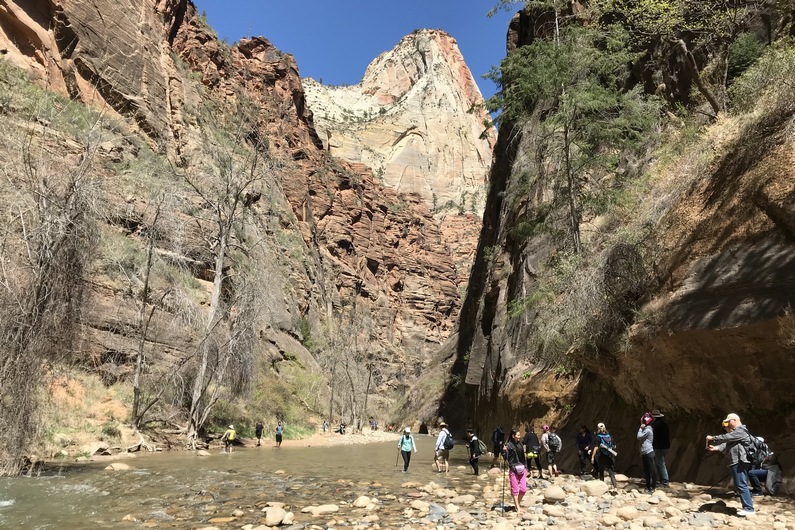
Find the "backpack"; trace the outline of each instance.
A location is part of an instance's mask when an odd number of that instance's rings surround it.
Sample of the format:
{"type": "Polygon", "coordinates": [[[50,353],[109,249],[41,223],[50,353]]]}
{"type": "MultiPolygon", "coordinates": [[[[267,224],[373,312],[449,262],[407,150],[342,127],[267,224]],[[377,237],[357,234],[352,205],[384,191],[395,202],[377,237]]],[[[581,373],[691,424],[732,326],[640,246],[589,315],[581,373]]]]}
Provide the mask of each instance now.
{"type": "Polygon", "coordinates": [[[482,440],[478,439],[477,450],[476,452],[477,456],[483,455],[484,454],[488,452],[488,449],[486,445],[482,440]]]}
{"type": "Polygon", "coordinates": [[[610,451],[614,449],[614,443],[612,437],[609,433],[607,434],[597,434],[599,441],[599,450],[600,454],[607,456],[613,456],[610,451]]]}
{"type": "Polygon", "coordinates": [[[755,467],[760,467],[770,456],[771,452],[768,446],[765,442],[763,438],[755,436],[749,432],[749,439],[743,444],[745,449],[746,455],[749,462],[755,467]]]}
{"type": "Polygon", "coordinates": [[[445,438],[443,442],[443,449],[450,451],[453,448],[455,443],[451,435],[448,431],[445,438]]]}
{"type": "Polygon", "coordinates": [[[549,447],[550,452],[556,452],[560,451],[562,444],[560,437],[556,434],[551,432],[548,434],[548,438],[547,442],[549,447]]]}

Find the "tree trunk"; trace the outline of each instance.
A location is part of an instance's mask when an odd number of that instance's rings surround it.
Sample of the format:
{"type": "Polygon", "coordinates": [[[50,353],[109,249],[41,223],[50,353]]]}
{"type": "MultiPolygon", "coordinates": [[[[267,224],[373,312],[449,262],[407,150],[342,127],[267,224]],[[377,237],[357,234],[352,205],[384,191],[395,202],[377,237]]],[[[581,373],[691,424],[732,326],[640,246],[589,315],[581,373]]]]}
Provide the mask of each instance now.
{"type": "Polygon", "coordinates": [[[682,39],[678,39],[677,44],[684,56],[688,66],[688,69],[699,91],[708,101],[715,114],[713,117],[714,119],[722,110],[721,106],[714,95],[704,83],[701,77],[694,57],[687,47],[686,43],[682,39]]]}

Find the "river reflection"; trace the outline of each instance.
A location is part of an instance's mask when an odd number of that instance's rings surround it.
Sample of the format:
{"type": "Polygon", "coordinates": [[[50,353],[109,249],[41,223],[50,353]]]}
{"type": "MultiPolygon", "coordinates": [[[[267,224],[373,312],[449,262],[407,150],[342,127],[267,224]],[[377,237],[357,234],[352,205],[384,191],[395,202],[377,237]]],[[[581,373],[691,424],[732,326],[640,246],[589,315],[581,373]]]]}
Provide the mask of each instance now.
{"type": "Polygon", "coordinates": [[[431,482],[465,490],[475,484],[470,469],[461,470],[454,467],[466,464],[466,449],[458,444],[451,453],[451,473],[447,476],[436,473],[432,464],[434,437],[415,435],[419,453],[413,454],[409,473],[402,473],[402,459],[397,458],[397,435],[394,442],[314,448],[267,447],[237,449],[233,454],[223,454],[216,448],[210,457],[200,457],[190,452],[169,452],[122,460],[135,469],[128,471],[103,471],[108,462],[53,467],[37,478],[0,479],[0,528],[109,528],[145,526],[166,528],[235,527],[263,524],[261,509],[270,501],[285,502],[295,514],[296,525],[323,524],[328,518],[316,518],[299,512],[308,505],[343,504],[338,517],[349,520],[356,519],[353,508],[345,505],[361,495],[382,499],[378,514],[382,525],[399,519],[405,503],[401,502],[412,490],[399,487],[406,481],[431,482]],[[232,517],[236,509],[244,512],[232,521],[219,523],[218,518],[232,517]]]}

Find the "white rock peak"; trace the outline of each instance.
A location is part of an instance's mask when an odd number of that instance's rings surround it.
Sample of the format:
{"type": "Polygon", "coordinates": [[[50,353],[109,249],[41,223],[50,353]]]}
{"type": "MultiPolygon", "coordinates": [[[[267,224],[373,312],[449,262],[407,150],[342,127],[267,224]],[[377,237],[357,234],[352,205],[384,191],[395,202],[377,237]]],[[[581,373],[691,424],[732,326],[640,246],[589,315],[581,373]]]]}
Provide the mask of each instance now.
{"type": "Polygon", "coordinates": [[[423,29],[404,37],[392,50],[382,53],[369,65],[360,83],[350,86],[325,86],[310,78],[303,79],[307,102],[314,114],[315,127],[327,151],[340,159],[367,164],[386,186],[395,188],[398,192],[420,194],[439,217],[454,211],[482,214],[487,176],[491,164],[496,132],[483,105],[483,98],[454,39],[444,31],[423,29]]]}

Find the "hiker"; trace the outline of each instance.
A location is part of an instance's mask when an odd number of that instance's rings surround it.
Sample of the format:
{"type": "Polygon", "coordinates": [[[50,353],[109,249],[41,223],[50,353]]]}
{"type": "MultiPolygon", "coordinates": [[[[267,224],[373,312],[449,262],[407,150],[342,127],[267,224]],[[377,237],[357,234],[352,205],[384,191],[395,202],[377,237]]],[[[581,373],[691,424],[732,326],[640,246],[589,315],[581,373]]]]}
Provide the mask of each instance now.
{"type": "Polygon", "coordinates": [[[587,470],[587,466],[592,450],[592,434],[586,425],[580,425],[579,430],[575,441],[578,452],[578,456],[580,468],[580,475],[585,475],[587,470]]]}
{"type": "Polygon", "coordinates": [[[283,428],[282,423],[283,422],[279,421],[276,428],[275,433],[276,447],[280,447],[281,443],[282,443],[283,433],[283,428]]]}
{"type": "Polygon", "coordinates": [[[417,452],[417,448],[409,427],[405,427],[403,436],[399,440],[398,444],[399,452],[401,453],[404,463],[403,473],[407,472],[411,457],[411,451],[417,452]]]}
{"type": "Polygon", "coordinates": [[[654,419],[651,425],[653,432],[653,443],[655,468],[657,473],[657,482],[660,487],[669,487],[669,477],[665,457],[667,452],[670,447],[670,434],[668,425],[664,419],[664,415],[658,409],[654,409],[651,414],[654,419]]]}
{"type": "Polygon", "coordinates": [[[652,415],[647,412],[642,416],[640,426],[637,434],[637,438],[640,443],[640,450],[645,478],[646,485],[645,492],[652,493],[656,487],[656,475],[654,467],[654,453],[653,442],[654,432],[650,426],[654,419],[652,415]]]}
{"type": "Polygon", "coordinates": [[[228,452],[231,453],[233,449],[233,443],[236,437],[236,432],[233,425],[230,424],[228,428],[222,436],[221,440],[225,442],[224,452],[228,452]]]}
{"type": "Polygon", "coordinates": [[[608,472],[611,482],[611,492],[616,493],[617,484],[615,470],[615,458],[616,454],[614,442],[604,423],[597,424],[597,431],[593,446],[591,457],[591,463],[594,464],[597,471],[598,479],[604,482],[604,476],[606,470],[608,472]]]}
{"type": "Polygon", "coordinates": [[[711,451],[721,451],[728,457],[730,470],[735,487],[739,493],[741,501],[742,509],[737,512],[738,516],[743,517],[755,515],[752,496],[747,483],[747,472],[750,466],[746,455],[745,446],[750,440],[750,435],[747,429],[742,423],[739,416],[735,413],[730,413],[723,421],[728,432],[721,435],[706,435],[707,449],[711,451]]]}
{"type": "Polygon", "coordinates": [[[504,443],[505,439],[505,433],[502,426],[497,426],[494,431],[492,435],[493,449],[493,455],[494,455],[491,466],[492,468],[497,466],[499,463],[499,458],[502,453],[504,443]]]}
{"type": "Polygon", "coordinates": [[[541,443],[545,450],[546,454],[549,476],[559,476],[559,472],[556,463],[556,457],[561,448],[561,441],[557,434],[550,431],[550,426],[545,424],[542,428],[543,432],[541,439],[541,443]]]}
{"type": "Polygon", "coordinates": [[[449,470],[449,445],[452,440],[452,436],[447,428],[447,424],[443,421],[438,425],[441,429],[437,438],[435,446],[435,452],[434,463],[439,473],[443,472],[448,474],[449,470]]]}
{"type": "Polygon", "coordinates": [[[264,426],[261,420],[258,420],[255,427],[255,435],[257,439],[257,446],[261,446],[261,440],[264,426]]]}
{"type": "Polygon", "coordinates": [[[538,472],[538,479],[543,479],[543,472],[540,458],[541,450],[541,445],[537,436],[532,429],[532,425],[528,423],[525,427],[525,434],[522,441],[525,448],[528,465],[528,475],[531,479],[532,472],[531,474],[532,463],[535,462],[538,472]]]}
{"type": "Polygon", "coordinates": [[[476,437],[472,428],[467,428],[466,432],[468,439],[468,443],[469,461],[475,476],[479,475],[479,458],[482,454],[482,450],[480,446],[480,440],[476,437]]]}
{"type": "Polygon", "coordinates": [[[762,462],[756,467],[748,472],[750,481],[752,486],[751,492],[752,496],[763,496],[762,483],[763,481],[770,495],[777,495],[780,489],[782,478],[782,468],[775,453],[770,452],[762,462]]]}
{"type": "Polygon", "coordinates": [[[504,457],[506,462],[510,469],[510,487],[517,515],[521,516],[521,502],[527,490],[526,474],[527,476],[525,451],[517,430],[511,430],[509,440],[504,447],[504,457]]]}
{"type": "Polygon", "coordinates": [[[329,426],[329,425],[328,421],[324,419],[322,425],[322,430],[323,434],[327,433],[329,426]]]}

